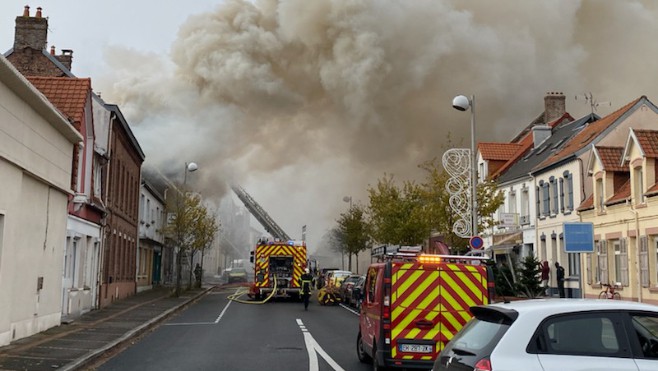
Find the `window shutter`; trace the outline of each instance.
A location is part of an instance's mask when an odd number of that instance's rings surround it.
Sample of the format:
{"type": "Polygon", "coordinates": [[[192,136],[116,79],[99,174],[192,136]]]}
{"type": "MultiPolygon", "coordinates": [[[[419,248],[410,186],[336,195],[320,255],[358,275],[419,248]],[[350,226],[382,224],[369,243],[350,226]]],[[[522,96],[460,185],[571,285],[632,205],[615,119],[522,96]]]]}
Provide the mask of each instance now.
{"type": "Polygon", "coordinates": [[[536,188],[536,216],[539,217],[541,212],[540,205],[540,189],[538,185],[536,188]]]}
{"type": "Polygon", "coordinates": [[[620,238],[620,252],[621,257],[620,261],[621,267],[621,280],[622,286],[628,286],[629,284],[628,263],[627,242],[627,238],[620,238]]]}
{"type": "Polygon", "coordinates": [[[567,196],[568,202],[568,207],[569,211],[574,209],[573,190],[573,175],[569,174],[567,179],[568,183],[568,198],[567,196]]]}
{"type": "Polygon", "coordinates": [[[642,287],[649,287],[650,283],[649,267],[648,244],[648,240],[647,236],[642,236],[639,238],[640,262],[640,278],[642,287]]]}
{"type": "Polygon", "coordinates": [[[565,179],[561,178],[559,180],[559,188],[560,198],[559,196],[560,202],[560,212],[564,213],[565,209],[564,200],[564,190],[563,186],[564,180],[565,179]]]}
{"type": "Polygon", "coordinates": [[[609,283],[608,273],[607,246],[607,240],[600,240],[600,247],[601,255],[599,256],[600,268],[601,272],[600,277],[602,283],[609,283]]]}

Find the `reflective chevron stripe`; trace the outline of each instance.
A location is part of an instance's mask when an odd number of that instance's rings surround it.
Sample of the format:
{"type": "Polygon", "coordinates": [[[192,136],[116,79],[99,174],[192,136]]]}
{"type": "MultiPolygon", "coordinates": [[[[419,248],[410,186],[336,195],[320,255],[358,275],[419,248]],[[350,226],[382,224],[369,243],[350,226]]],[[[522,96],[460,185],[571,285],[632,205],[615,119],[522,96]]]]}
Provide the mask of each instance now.
{"type": "Polygon", "coordinates": [[[259,282],[256,279],[256,287],[270,287],[269,272],[269,261],[270,257],[281,256],[293,256],[293,276],[290,283],[290,287],[295,288],[300,288],[300,284],[299,281],[303,272],[304,267],[306,263],[306,246],[274,244],[271,245],[257,245],[254,259],[255,271],[257,276],[259,271],[264,273],[264,277],[263,281],[259,282]]]}
{"type": "Polygon", "coordinates": [[[443,263],[439,264],[423,264],[418,262],[400,264],[392,263],[391,278],[391,356],[395,359],[430,360],[435,359],[439,352],[454,335],[472,317],[469,311],[470,306],[488,303],[487,293],[486,270],[485,265],[472,265],[443,263]],[[425,340],[434,345],[434,353],[430,354],[401,352],[398,346],[406,340],[425,340]]]}

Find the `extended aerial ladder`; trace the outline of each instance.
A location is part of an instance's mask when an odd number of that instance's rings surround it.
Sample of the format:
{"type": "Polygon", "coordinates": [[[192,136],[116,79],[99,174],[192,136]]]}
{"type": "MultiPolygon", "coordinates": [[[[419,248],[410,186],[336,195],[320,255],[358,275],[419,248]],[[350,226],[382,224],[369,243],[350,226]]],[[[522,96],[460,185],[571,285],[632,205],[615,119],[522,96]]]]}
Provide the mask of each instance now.
{"type": "Polygon", "coordinates": [[[273,237],[282,241],[288,241],[292,239],[284,231],[255,200],[241,187],[233,184],[231,187],[240,200],[242,201],[249,211],[259,222],[265,229],[273,237]]]}

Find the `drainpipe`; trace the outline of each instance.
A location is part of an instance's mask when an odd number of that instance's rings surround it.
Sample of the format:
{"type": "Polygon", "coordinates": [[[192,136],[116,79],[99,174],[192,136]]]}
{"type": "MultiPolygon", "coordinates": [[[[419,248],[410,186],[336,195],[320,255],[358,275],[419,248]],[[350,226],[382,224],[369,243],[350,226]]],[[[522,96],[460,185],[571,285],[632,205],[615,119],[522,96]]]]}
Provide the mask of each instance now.
{"type": "Polygon", "coordinates": [[[640,262],[640,240],[639,217],[639,213],[634,207],[634,206],[631,200],[630,211],[634,214],[636,237],[636,274],[638,293],[638,302],[642,303],[642,290],[640,262]]]}

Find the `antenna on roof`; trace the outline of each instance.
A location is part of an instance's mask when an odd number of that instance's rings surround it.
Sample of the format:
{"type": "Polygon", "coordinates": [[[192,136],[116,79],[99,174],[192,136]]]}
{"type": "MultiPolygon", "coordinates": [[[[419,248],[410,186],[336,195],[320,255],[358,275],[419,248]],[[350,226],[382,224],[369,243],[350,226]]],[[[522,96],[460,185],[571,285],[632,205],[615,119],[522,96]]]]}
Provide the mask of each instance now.
{"type": "Polygon", "coordinates": [[[600,105],[606,105],[611,106],[611,102],[599,102],[595,100],[591,92],[587,93],[585,93],[581,95],[576,95],[575,98],[576,101],[580,97],[590,104],[591,111],[592,115],[600,105]]]}

